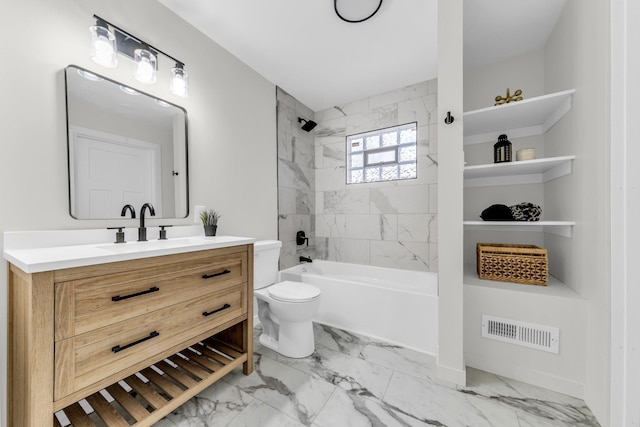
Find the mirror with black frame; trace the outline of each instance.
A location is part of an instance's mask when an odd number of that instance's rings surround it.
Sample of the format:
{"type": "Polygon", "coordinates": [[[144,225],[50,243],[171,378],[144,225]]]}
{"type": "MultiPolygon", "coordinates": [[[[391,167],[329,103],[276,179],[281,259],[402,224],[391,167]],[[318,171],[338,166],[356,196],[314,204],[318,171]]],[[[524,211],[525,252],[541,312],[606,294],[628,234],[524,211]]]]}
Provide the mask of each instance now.
{"type": "Polygon", "coordinates": [[[71,65],[65,69],[66,88],[70,213],[75,219],[119,219],[125,205],[130,204],[138,211],[144,203],[151,203],[154,207],[157,218],[183,218],[188,216],[187,113],[183,108],[139,91],[79,67],[71,65]]]}

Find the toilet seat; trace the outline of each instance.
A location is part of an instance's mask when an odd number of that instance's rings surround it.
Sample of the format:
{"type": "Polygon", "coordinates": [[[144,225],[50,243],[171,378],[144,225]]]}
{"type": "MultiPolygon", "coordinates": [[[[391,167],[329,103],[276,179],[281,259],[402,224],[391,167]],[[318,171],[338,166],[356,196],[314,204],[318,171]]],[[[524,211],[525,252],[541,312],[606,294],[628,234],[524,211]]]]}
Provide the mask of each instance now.
{"type": "Polygon", "coordinates": [[[268,287],[268,292],[270,297],[276,300],[284,302],[302,303],[313,300],[319,297],[321,293],[320,289],[312,285],[299,282],[288,281],[284,281],[268,287]]]}

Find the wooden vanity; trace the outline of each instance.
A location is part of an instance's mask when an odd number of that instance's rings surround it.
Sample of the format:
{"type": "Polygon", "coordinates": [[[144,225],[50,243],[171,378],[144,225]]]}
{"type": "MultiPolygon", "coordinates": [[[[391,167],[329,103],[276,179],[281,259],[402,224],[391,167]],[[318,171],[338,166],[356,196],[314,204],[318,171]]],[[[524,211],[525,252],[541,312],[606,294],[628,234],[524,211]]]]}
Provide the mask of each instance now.
{"type": "Polygon", "coordinates": [[[10,262],[8,266],[9,320],[8,385],[8,427],[45,427],[62,425],[55,413],[61,411],[73,426],[91,426],[105,424],[109,426],[150,426],[231,371],[242,364],[244,374],[251,374],[253,367],[252,329],[253,312],[253,244],[241,244],[217,248],[28,273],[10,262]]]}

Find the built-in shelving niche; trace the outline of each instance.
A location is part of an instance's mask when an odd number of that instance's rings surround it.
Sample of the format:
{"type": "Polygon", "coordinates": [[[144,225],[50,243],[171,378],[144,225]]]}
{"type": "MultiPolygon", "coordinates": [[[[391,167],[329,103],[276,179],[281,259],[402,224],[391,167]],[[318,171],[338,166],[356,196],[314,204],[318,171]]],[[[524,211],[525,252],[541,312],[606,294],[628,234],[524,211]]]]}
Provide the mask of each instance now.
{"type": "MultiPolygon", "coordinates": [[[[484,143],[497,141],[500,134],[508,134],[511,139],[544,134],[572,108],[575,89],[571,89],[507,104],[470,111],[464,113],[464,145],[484,143]]],[[[525,184],[541,184],[572,173],[574,155],[563,156],[505,163],[464,166],[464,188],[525,184]]],[[[574,221],[560,221],[548,220],[531,222],[517,221],[473,221],[462,222],[466,230],[497,230],[537,232],[551,233],[566,237],[573,237],[574,221]]],[[[544,287],[478,279],[474,266],[465,266],[464,283],[468,285],[504,290],[513,290],[539,293],[551,296],[578,297],[578,295],[557,279],[549,275],[549,285],[544,287]]]]}

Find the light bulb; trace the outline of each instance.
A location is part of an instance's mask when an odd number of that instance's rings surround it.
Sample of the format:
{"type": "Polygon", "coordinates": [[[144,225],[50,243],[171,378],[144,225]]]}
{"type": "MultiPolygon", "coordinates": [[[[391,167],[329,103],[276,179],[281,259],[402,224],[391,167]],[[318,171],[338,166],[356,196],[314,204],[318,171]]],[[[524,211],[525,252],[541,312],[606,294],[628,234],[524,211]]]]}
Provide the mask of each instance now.
{"type": "Polygon", "coordinates": [[[118,66],[117,54],[116,39],[113,33],[106,27],[96,25],[89,28],[91,36],[90,45],[90,56],[93,61],[103,66],[110,68],[114,68],[118,66]]]}
{"type": "Polygon", "coordinates": [[[188,74],[180,64],[176,64],[176,67],[171,69],[170,92],[177,96],[184,97],[188,97],[188,74]]]}
{"type": "Polygon", "coordinates": [[[144,49],[136,49],[134,52],[134,56],[136,63],[134,74],[134,77],[139,81],[145,83],[152,84],[156,82],[156,56],[148,50],[144,49]]]}

